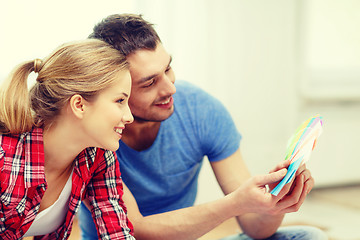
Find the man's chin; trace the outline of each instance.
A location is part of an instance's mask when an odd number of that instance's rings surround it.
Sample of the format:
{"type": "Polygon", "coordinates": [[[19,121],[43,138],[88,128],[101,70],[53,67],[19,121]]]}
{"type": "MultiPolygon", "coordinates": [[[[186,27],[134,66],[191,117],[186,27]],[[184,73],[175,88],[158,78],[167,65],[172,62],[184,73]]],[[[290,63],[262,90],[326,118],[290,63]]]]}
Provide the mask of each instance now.
{"type": "Polygon", "coordinates": [[[135,121],[139,123],[144,122],[144,123],[147,122],[161,122],[167,119],[172,115],[174,111],[172,109],[171,113],[170,113],[166,116],[160,116],[146,117],[142,117],[134,115],[133,114],[134,119],[134,123],[135,121]]]}

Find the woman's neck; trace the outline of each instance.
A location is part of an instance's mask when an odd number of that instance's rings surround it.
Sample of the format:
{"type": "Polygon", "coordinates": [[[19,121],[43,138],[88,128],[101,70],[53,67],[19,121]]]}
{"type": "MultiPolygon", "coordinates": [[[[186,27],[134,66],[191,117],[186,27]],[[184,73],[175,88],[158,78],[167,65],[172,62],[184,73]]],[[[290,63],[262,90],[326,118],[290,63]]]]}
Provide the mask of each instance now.
{"type": "Polygon", "coordinates": [[[76,141],[76,131],[73,126],[68,126],[70,125],[63,122],[60,124],[55,124],[50,127],[44,129],[43,134],[44,145],[45,167],[45,172],[56,172],[60,174],[65,171],[71,166],[72,168],[73,162],[76,157],[85,147],[80,141],[76,141]]]}

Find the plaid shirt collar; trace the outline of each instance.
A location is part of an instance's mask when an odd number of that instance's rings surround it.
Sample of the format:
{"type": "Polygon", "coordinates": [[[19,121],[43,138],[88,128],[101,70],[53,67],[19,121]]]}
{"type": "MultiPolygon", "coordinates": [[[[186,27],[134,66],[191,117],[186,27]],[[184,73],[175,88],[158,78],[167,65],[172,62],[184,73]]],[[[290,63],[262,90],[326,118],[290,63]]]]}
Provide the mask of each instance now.
{"type": "MultiPolygon", "coordinates": [[[[24,183],[26,188],[30,188],[36,186],[46,183],[45,179],[44,164],[44,157],[43,138],[42,134],[43,132],[41,128],[36,128],[29,132],[20,134],[17,138],[13,137],[3,139],[2,146],[6,152],[12,152],[11,156],[5,156],[5,163],[3,167],[6,173],[10,173],[5,178],[7,181],[6,185],[8,186],[7,192],[10,191],[11,193],[17,178],[22,171],[24,175],[24,183]],[[24,166],[22,170],[21,166],[24,166]]],[[[0,158],[5,152],[0,148],[0,158]]]]}
{"type": "Polygon", "coordinates": [[[31,132],[27,134],[24,138],[24,154],[25,162],[24,175],[25,187],[29,188],[38,185],[45,184],[44,160],[43,133],[42,128],[36,128],[31,132]]]}

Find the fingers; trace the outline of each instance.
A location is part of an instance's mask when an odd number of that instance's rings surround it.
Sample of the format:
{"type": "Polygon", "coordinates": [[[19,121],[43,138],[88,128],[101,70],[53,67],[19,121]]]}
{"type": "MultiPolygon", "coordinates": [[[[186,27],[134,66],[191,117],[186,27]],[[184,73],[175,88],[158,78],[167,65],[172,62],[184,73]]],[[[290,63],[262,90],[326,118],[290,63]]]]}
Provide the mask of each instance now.
{"type": "Polygon", "coordinates": [[[278,200],[279,201],[283,201],[284,196],[289,195],[292,191],[293,187],[294,189],[295,184],[293,183],[295,178],[293,177],[291,181],[283,186],[282,190],[279,192],[277,196],[278,200]]]}
{"type": "Polygon", "coordinates": [[[287,171],[288,170],[283,168],[275,172],[270,173],[265,175],[258,176],[256,183],[259,186],[261,186],[273,183],[280,181],[286,175],[287,171]]]}
{"type": "Polygon", "coordinates": [[[294,212],[298,211],[304,202],[306,198],[306,197],[312,189],[314,185],[314,180],[311,176],[310,171],[304,171],[302,174],[296,177],[294,182],[293,187],[287,195],[283,198],[279,202],[277,207],[281,208],[281,213],[287,213],[294,212]]]}
{"type": "Polygon", "coordinates": [[[288,168],[288,167],[290,164],[290,160],[285,160],[287,161],[283,161],[279,163],[276,167],[272,169],[269,173],[275,172],[279,170],[284,168],[288,168]]]}
{"type": "Polygon", "coordinates": [[[305,198],[307,194],[305,189],[304,180],[304,176],[301,175],[295,179],[291,189],[278,203],[277,207],[281,209],[283,213],[286,213],[296,211],[299,209],[305,199],[305,198]]]}
{"type": "Polygon", "coordinates": [[[297,170],[297,175],[301,174],[302,172],[306,170],[306,165],[305,164],[301,164],[297,170]]]}
{"type": "MultiPolygon", "coordinates": [[[[308,193],[311,191],[314,185],[314,180],[312,176],[310,171],[307,169],[305,164],[302,164],[297,171],[290,182],[285,185],[277,196],[272,195],[269,193],[263,195],[268,199],[265,202],[269,203],[266,208],[267,208],[266,212],[272,214],[284,214],[298,211],[304,202],[308,193]]],[[[272,189],[278,182],[282,180],[285,175],[290,164],[289,160],[280,163],[268,174],[257,177],[253,183],[258,186],[263,186],[268,185],[272,189]]]]}
{"type": "Polygon", "coordinates": [[[256,176],[251,179],[249,186],[253,189],[258,189],[251,192],[256,195],[254,195],[250,205],[254,205],[253,206],[251,211],[264,213],[271,214],[283,214],[298,211],[301,206],[305,200],[306,196],[311,190],[314,185],[314,181],[310,173],[307,169],[303,170],[298,176],[293,177],[293,179],[290,183],[286,184],[277,196],[272,195],[269,192],[263,191],[265,185],[268,185],[272,183],[279,182],[286,175],[287,169],[283,169],[264,175],[256,176]],[[260,197],[259,192],[261,195],[260,197]]]}
{"type": "Polygon", "coordinates": [[[309,194],[312,189],[313,188],[315,183],[314,179],[310,174],[310,177],[306,178],[305,176],[305,188],[306,194],[309,194]]]}
{"type": "Polygon", "coordinates": [[[296,173],[296,177],[297,176],[303,172],[307,170],[306,165],[307,164],[301,164],[298,169],[296,173]]]}
{"type": "Polygon", "coordinates": [[[314,185],[314,180],[309,169],[306,168],[306,166],[303,166],[300,170],[300,167],[297,173],[297,176],[295,177],[302,176],[300,175],[304,176],[304,182],[307,183],[307,185],[306,183],[308,190],[307,188],[307,193],[309,193],[313,187],[314,185]]]}
{"type": "Polygon", "coordinates": [[[294,204],[284,209],[284,213],[287,213],[294,212],[298,211],[305,200],[305,199],[307,195],[305,188],[304,188],[297,202],[294,204]]]}

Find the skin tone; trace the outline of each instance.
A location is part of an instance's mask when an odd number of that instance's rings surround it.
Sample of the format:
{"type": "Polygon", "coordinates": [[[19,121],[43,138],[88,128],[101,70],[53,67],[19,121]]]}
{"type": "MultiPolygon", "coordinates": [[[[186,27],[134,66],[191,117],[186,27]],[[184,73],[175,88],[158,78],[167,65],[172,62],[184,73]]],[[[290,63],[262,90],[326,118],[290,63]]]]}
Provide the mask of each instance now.
{"type": "Polygon", "coordinates": [[[161,122],[171,116],[174,110],[172,95],[177,91],[174,85],[175,77],[171,64],[171,57],[160,43],[155,51],[136,51],[128,56],[127,59],[130,64],[130,70],[132,81],[131,97],[129,101],[129,105],[135,120],[124,132],[123,141],[132,148],[139,151],[143,150],[151,146],[157,135],[161,122]]]}
{"type": "MultiPolygon", "coordinates": [[[[272,235],[277,229],[281,223],[285,213],[297,211],[314,185],[314,181],[309,171],[305,166],[301,166],[297,172],[295,179],[284,187],[278,196],[274,196],[266,191],[266,185],[272,187],[285,176],[289,162],[283,162],[277,165],[269,174],[252,177],[249,172],[242,158],[240,149],[231,156],[221,161],[211,163],[212,168],[225,197],[212,202],[178,210],[144,217],[140,213],[135,200],[128,188],[124,185],[124,194],[123,199],[128,209],[128,215],[134,226],[134,232],[137,239],[175,239],[184,240],[197,239],[229,218],[236,217],[243,231],[253,238],[263,238],[272,235]]],[[[174,73],[170,66],[171,58],[160,42],[155,50],[141,49],[126,57],[130,65],[130,71],[132,79],[132,96],[128,102],[134,116],[134,122],[126,128],[122,140],[131,148],[140,151],[149,148],[156,138],[161,122],[169,117],[174,111],[172,96],[176,91],[174,84],[175,78],[174,73]]]]}
{"type": "Polygon", "coordinates": [[[88,147],[97,147],[114,151],[119,147],[118,143],[122,136],[122,132],[126,124],[132,123],[133,119],[128,104],[131,86],[131,78],[128,70],[124,70],[118,73],[117,79],[112,86],[100,92],[92,102],[87,101],[80,95],[74,95],[51,126],[44,129],[43,135],[44,141],[45,165],[45,175],[48,186],[40,205],[40,212],[53,204],[58,198],[64,186],[72,171],[74,158],[83,150],[88,147]]]}

